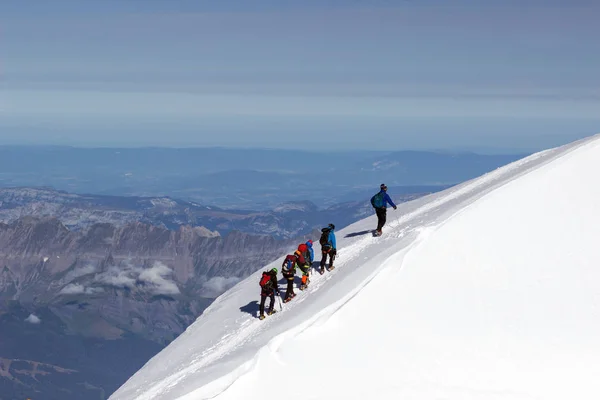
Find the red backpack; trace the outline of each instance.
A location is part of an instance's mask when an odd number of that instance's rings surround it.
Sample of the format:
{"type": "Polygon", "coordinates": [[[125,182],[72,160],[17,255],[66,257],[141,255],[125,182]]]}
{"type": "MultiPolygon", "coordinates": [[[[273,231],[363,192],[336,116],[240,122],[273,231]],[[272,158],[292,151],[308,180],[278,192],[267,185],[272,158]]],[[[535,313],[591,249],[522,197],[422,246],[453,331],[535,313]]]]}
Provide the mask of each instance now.
{"type": "Polygon", "coordinates": [[[262,275],[261,279],[259,283],[261,288],[264,290],[268,290],[272,288],[272,285],[271,276],[268,271],[264,271],[262,274],[262,275]]]}

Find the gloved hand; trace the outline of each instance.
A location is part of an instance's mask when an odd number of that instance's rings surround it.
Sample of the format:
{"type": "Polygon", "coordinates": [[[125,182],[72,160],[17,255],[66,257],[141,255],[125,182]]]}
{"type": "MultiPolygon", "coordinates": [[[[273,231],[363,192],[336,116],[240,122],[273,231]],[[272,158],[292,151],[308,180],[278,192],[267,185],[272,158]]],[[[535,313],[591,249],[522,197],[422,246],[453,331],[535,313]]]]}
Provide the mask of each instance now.
{"type": "Polygon", "coordinates": [[[395,210],[398,208],[395,206],[392,208],[395,210]]]}

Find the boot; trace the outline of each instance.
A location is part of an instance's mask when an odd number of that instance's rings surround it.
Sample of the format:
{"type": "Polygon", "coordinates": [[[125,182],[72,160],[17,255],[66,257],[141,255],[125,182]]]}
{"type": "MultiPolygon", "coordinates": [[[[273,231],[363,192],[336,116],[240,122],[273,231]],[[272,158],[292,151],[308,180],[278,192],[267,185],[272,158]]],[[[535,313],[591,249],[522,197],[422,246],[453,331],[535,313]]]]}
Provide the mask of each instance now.
{"type": "Polygon", "coordinates": [[[275,309],[272,310],[268,311],[267,315],[269,315],[269,316],[277,312],[276,311],[275,309]]]}
{"type": "Polygon", "coordinates": [[[265,319],[265,315],[263,314],[262,313],[259,317],[259,320],[264,320],[265,319]]]}
{"type": "Polygon", "coordinates": [[[307,288],[308,284],[308,277],[307,275],[303,275],[302,278],[302,282],[300,286],[299,287],[300,290],[305,290],[307,288]]]}

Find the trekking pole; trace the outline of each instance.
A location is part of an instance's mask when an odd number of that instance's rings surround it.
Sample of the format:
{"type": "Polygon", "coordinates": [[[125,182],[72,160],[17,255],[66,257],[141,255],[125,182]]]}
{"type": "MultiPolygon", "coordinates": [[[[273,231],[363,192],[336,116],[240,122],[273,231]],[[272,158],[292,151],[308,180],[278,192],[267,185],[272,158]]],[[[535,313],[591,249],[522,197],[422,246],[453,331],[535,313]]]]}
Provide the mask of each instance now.
{"type": "Polygon", "coordinates": [[[278,301],[279,305],[280,311],[282,311],[282,304],[281,295],[279,294],[277,294],[278,301]]]}

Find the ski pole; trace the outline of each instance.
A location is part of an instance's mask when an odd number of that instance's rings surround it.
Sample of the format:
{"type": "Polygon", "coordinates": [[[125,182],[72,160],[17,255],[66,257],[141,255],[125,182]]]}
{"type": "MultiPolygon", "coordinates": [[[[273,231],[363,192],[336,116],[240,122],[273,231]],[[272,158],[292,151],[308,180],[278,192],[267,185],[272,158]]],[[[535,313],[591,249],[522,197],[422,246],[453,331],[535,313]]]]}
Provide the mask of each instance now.
{"type": "Polygon", "coordinates": [[[277,296],[279,305],[280,311],[282,311],[282,303],[280,294],[278,292],[277,296]]]}

